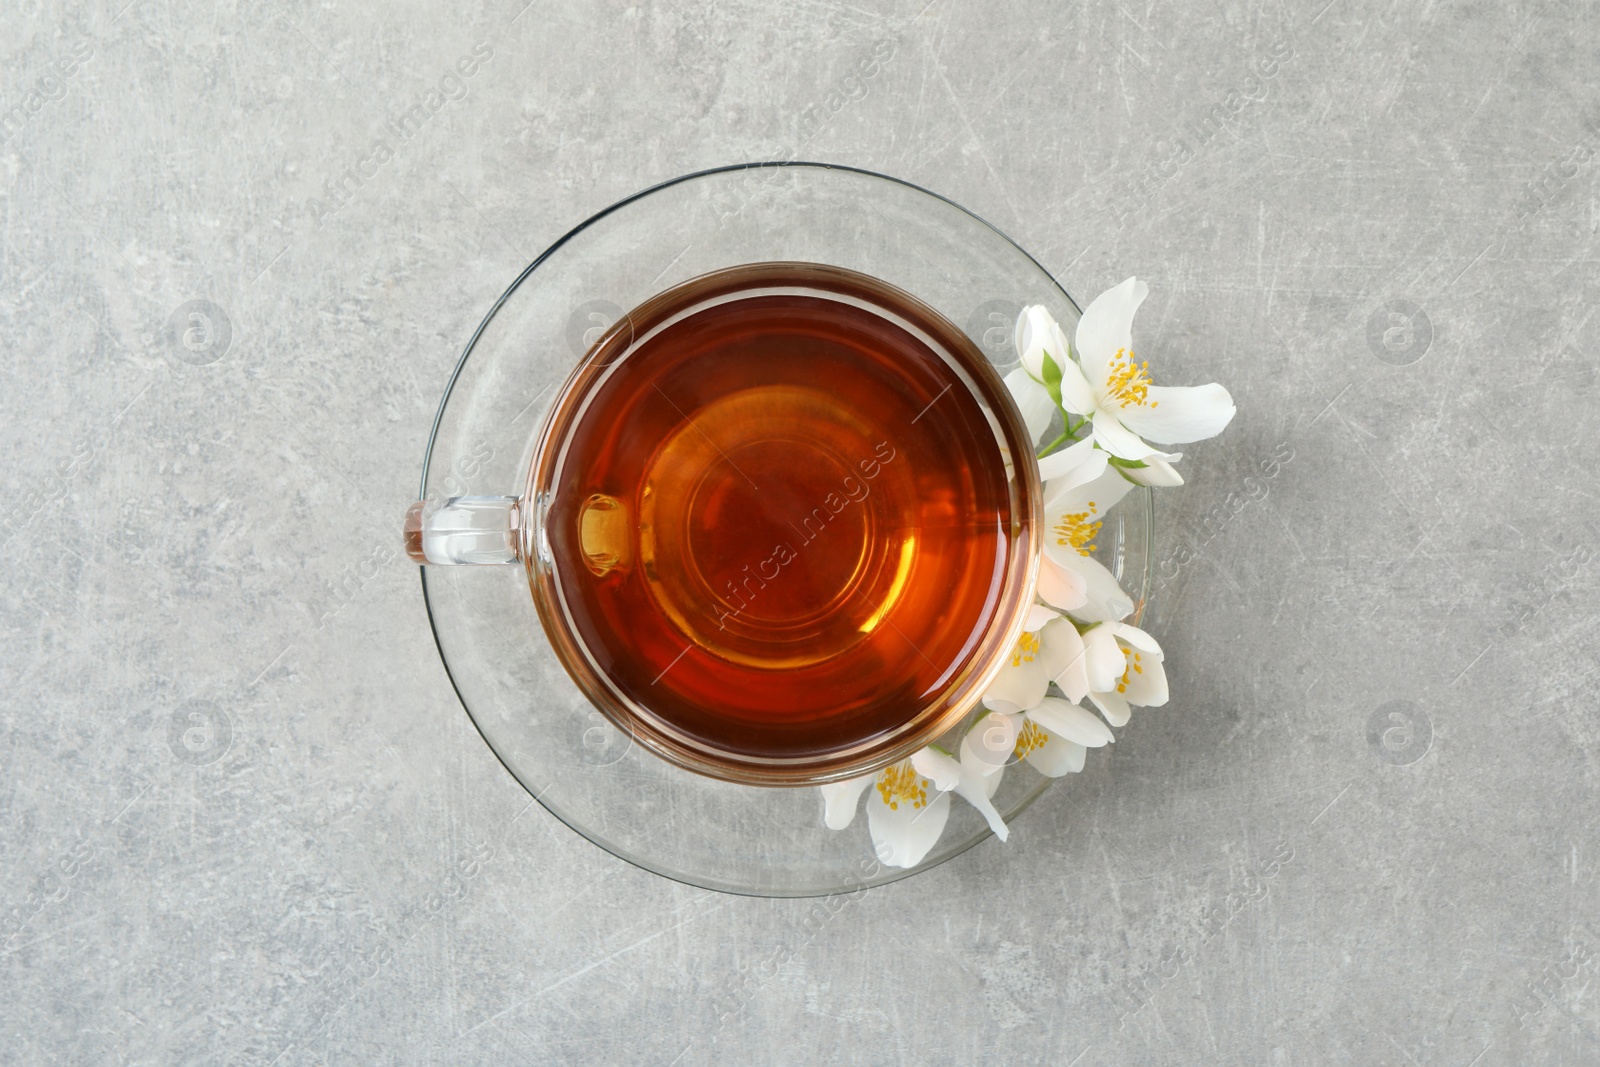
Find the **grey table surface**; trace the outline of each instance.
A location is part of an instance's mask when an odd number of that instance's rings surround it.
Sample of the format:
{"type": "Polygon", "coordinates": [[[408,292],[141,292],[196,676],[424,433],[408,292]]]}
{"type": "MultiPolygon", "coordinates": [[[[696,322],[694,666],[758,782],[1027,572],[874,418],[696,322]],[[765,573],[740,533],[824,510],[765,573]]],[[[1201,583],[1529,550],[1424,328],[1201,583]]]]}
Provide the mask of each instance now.
{"type": "Polygon", "coordinates": [[[1600,500],[1586,447],[1597,434],[1600,13],[1576,0],[1262,3],[721,2],[158,0],[12,1],[0,12],[0,436],[5,448],[0,597],[0,1061],[8,1063],[915,1063],[1499,1065],[1600,1063],[1600,728],[1595,715],[1600,500]],[[1016,236],[1080,298],[1137,272],[1153,286],[1137,334],[1170,383],[1223,380],[1240,409],[1225,437],[1191,449],[1188,486],[1161,498],[1159,582],[1148,626],[1167,649],[1175,700],[1136,717],[1067,794],[1047,794],[1012,837],[813,917],[815,903],[730,897],[663,880],[605,854],[532,805],[461,713],[433,647],[414,569],[391,551],[439,395],[464,339],[531,251],[635,189],[706,165],[795,155],[883,170],[947,194],[1016,236]],[[444,84],[446,103],[339,206],[325,192],[390,120],[444,84]],[[228,329],[197,351],[175,342],[195,300],[228,329]],[[474,48],[491,53],[470,78],[443,81],[474,48]],[[890,59],[858,73],[883,40],[890,59]]]}

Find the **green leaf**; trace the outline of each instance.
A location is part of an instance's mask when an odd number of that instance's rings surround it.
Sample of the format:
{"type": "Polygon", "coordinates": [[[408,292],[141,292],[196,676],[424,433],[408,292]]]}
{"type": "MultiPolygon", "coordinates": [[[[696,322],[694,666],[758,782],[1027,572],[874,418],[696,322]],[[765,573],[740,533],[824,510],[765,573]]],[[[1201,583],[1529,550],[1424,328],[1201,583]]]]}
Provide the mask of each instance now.
{"type": "Polygon", "coordinates": [[[1043,383],[1058,409],[1064,410],[1062,402],[1061,390],[1062,370],[1047,350],[1042,352],[1042,365],[1043,383]]]}

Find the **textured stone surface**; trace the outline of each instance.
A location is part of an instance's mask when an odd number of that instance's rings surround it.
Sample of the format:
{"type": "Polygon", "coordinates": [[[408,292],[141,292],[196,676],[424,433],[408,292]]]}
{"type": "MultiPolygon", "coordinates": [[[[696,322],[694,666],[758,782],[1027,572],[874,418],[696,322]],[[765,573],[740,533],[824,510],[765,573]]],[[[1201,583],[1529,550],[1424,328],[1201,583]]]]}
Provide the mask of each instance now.
{"type": "Polygon", "coordinates": [[[1578,1064],[1600,1062],[1600,732],[1595,713],[1600,502],[1584,445],[1597,433],[1600,15],[1582,3],[1048,4],[533,1],[108,0],[87,5],[17,0],[0,12],[0,137],[0,429],[7,508],[0,554],[0,1060],[9,1063],[538,1063],[1578,1064]],[[330,585],[392,544],[439,394],[463,339],[528,256],[590,212],[663,177],[718,163],[798,155],[882,169],[950,195],[1017,236],[1081,298],[1135,271],[1152,281],[1139,339],[1171,383],[1220,378],[1241,408],[1226,437],[1191,450],[1189,487],[1161,499],[1161,578],[1150,629],[1166,644],[1176,700],[1138,716],[1071,794],[1046,796],[1005,847],[990,841],[937,870],[847,901],[816,928],[809,902],[733,898],[671,884],[602,853],[532,806],[462,715],[435,654],[412,567],[390,561],[344,603],[330,585]],[[494,55],[335,212],[313,204],[392,118],[483,45],[494,55]],[[195,299],[223,310],[230,337],[180,337],[195,299]],[[866,82],[849,73],[885,37],[894,57],[866,82]]]}

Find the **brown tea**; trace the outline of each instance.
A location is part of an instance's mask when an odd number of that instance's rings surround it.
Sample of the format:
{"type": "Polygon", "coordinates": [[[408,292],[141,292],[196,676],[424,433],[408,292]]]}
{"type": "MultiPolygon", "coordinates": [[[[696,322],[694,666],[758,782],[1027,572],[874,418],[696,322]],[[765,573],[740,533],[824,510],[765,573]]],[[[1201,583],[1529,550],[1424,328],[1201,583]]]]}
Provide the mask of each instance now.
{"type": "Polygon", "coordinates": [[[982,361],[963,333],[900,291],[858,274],[797,264],[766,264],[683,284],[634,311],[590,352],[584,405],[573,415],[541,523],[561,608],[593,667],[623,699],[689,744],[779,761],[842,751],[899,729],[965,671],[996,616],[1010,560],[1013,498],[998,431],[973,394],[972,378],[950,352],[982,361]]]}

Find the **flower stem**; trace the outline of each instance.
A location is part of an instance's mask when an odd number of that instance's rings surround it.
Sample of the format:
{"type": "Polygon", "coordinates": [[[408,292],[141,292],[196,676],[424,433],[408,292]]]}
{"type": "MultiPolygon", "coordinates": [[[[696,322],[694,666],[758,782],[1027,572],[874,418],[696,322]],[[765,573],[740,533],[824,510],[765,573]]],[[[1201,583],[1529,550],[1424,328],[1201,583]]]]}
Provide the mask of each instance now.
{"type": "Polygon", "coordinates": [[[1040,448],[1037,452],[1037,456],[1042,457],[1052,451],[1071,437],[1071,431],[1064,431],[1057,438],[1040,448]]]}
{"type": "Polygon", "coordinates": [[[1042,457],[1050,453],[1064,443],[1075,442],[1077,433],[1089,420],[1085,418],[1074,422],[1069,416],[1066,420],[1066,427],[1059,436],[1035,452],[1037,457],[1042,457]]]}

